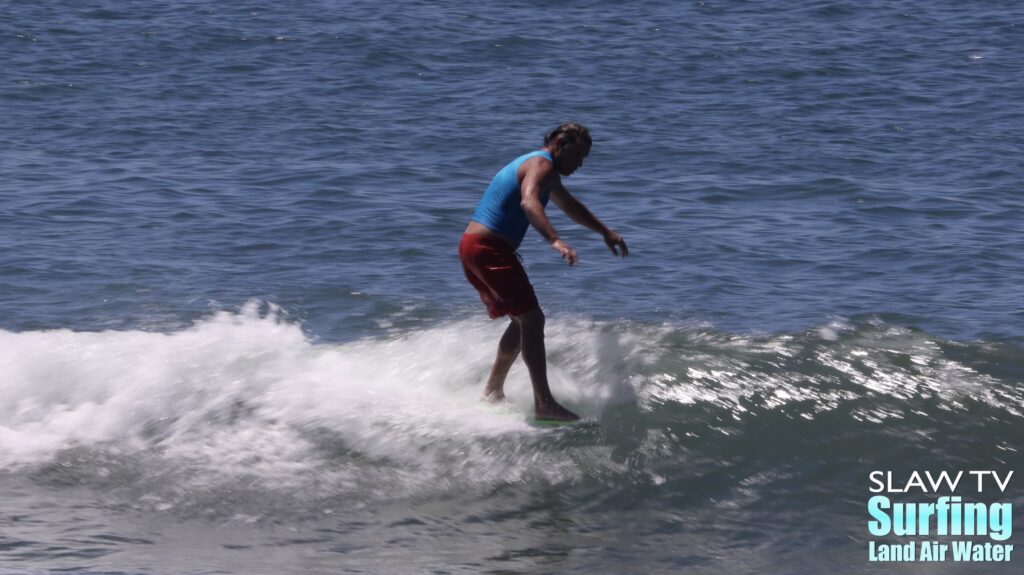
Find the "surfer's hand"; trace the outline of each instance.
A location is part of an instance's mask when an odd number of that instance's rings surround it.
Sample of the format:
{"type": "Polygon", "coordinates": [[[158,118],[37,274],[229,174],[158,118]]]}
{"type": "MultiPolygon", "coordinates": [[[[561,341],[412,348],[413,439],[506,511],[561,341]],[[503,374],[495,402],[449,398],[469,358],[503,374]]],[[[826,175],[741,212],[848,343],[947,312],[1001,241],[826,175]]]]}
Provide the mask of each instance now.
{"type": "Polygon", "coordinates": [[[560,253],[561,257],[569,263],[569,265],[575,265],[578,261],[578,257],[574,249],[573,249],[561,239],[557,239],[550,243],[551,247],[560,253]]]}
{"type": "Polygon", "coordinates": [[[614,255],[619,255],[618,249],[621,249],[621,256],[624,257],[628,256],[628,248],[623,238],[619,234],[609,229],[604,235],[604,241],[614,255]]]}

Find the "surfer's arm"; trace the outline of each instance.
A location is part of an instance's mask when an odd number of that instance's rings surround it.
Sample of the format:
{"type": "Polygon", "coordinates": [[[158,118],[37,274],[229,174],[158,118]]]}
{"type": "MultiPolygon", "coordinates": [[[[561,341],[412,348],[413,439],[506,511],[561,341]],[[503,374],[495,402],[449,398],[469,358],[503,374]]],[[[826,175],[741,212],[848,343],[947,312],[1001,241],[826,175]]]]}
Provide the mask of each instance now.
{"type": "Polygon", "coordinates": [[[624,257],[628,255],[628,249],[624,240],[621,236],[606,226],[581,202],[577,199],[559,182],[553,189],[551,193],[551,198],[560,209],[576,222],[600,234],[614,255],[618,255],[617,247],[621,249],[624,257]]]}
{"type": "Polygon", "coordinates": [[[545,185],[550,186],[550,180],[554,173],[551,162],[528,163],[520,186],[521,194],[521,201],[520,205],[531,224],[570,265],[575,264],[578,259],[575,251],[561,239],[546,215],[543,204],[540,199],[545,185]]]}

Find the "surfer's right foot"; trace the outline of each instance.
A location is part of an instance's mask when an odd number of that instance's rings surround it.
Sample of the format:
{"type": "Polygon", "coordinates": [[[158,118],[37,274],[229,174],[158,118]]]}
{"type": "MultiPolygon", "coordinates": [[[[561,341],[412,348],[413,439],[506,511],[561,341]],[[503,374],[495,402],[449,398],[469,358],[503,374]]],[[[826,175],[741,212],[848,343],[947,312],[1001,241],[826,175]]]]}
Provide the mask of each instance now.
{"type": "Polygon", "coordinates": [[[555,402],[547,404],[537,405],[535,408],[535,418],[538,420],[563,421],[576,421],[580,419],[579,416],[555,402]]]}
{"type": "Polygon", "coordinates": [[[489,390],[485,389],[484,394],[482,398],[485,401],[496,404],[504,402],[505,396],[502,390],[489,390]]]}

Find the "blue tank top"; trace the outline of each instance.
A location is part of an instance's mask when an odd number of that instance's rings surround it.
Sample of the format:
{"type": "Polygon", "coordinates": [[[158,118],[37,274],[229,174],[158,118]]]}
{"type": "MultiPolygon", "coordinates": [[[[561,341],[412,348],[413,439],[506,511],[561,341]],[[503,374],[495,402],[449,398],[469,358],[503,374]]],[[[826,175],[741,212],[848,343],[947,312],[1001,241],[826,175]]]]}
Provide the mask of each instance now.
{"type": "MultiPolygon", "coordinates": [[[[483,196],[471,219],[513,242],[513,248],[518,249],[529,226],[528,218],[520,205],[522,197],[520,187],[516,177],[518,169],[527,160],[537,156],[541,156],[552,162],[552,157],[546,150],[539,150],[520,156],[504,167],[495,175],[483,196]]],[[[549,193],[542,193],[540,199],[543,206],[548,205],[549,193]]]]}

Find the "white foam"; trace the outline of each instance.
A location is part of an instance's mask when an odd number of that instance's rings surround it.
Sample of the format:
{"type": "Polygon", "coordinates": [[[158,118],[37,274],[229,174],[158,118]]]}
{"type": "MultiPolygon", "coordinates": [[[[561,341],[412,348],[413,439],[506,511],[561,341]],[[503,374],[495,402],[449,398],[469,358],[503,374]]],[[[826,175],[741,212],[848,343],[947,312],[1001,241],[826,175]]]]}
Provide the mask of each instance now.
{"type": "MultiPolygon", "coordinates": [[[[532,393],[525,367],[518,361],[505,386],[510,405],[497,409],[478,401],[504,324],[469,320],[384,339],[366,339],[345,343],[313,344],[297,325],[280,320],[275,313],[262,317],[254,304],[237,313],[219,313],[184,330],[167,334],[138,331],[75,332],[68,330],[14,333],[0,330],[0,466],[46,463],[64,449],[83,446],[142,452],[229,476],[244,474],[288,482],[333,458],[325,449],[348,450],[364,461],[385,462],[394,477],[415,469],[418,482],[451,474],[453,466],[471,468],[476,475],[515,480],[516,474],[535,472],[521,463],[531,457],[546,474],[561,477],[575,473],[562,454],[537,452],[514,454],[525,443],[541,441],[547,432],[527,424],[532,407],[532,393]]],[[[626,378],[618,374],[622,350],[616,348],[617,337],[591,325],[549,325],[550,376],[555,395],[586,416],[596,417],[607,403],[621,397],[626,378]]],[[[357,474],[340,475],[336,481],[359,481],[357,474]]]]}
{"type": "MultiPolygon", "coordinates": [[[[253,485],[306,493],[312,502],[351,493],[354,500],[397,496],[529,480],[572,481],[593,470],[614,468],[609,444],[551,442],[552,431],[529,426],[533,397],[526,368],[517,361],[505,386],[510,403],[498,409],[478,401],[504,324],[482,320],[455,321],[403,334],[339,343],[312,343],[300,327],[274,314],[260,315],[253,304],[238,313],[219,313],[183,330],[167,334],[139,331],[75,332],[68,330],[14,333],[0,330],[0,470],[29,466],[62,474],[58,481],[125,481],[139,487],[134,499],[157,509],[206,504],[253,485]]],[[[626,404],[651,412],[666,404],[710,403],[730,408],[738,419],[746,409],[744,398],[755,398],[769,407],[802,402],[811,418],[869,390],[905,399],[925,388],[952,401],[966,394],[1002,405],[1008,401],[987,391],[989,380],[950,360],[925,336],[892,331],[885,326],[842,335],[846,343],[832,343],[837,331],[853,329],[833,322],[819,339],[786,335],[743,338],[673,327],[559,318],[548,321],[549,377],[555,396],[585,417],[599,418],[608,407],[626,404]],[[827,372],[803,369],[801,358],[811,355],[827,372]]]]}

